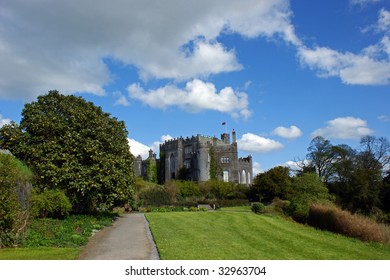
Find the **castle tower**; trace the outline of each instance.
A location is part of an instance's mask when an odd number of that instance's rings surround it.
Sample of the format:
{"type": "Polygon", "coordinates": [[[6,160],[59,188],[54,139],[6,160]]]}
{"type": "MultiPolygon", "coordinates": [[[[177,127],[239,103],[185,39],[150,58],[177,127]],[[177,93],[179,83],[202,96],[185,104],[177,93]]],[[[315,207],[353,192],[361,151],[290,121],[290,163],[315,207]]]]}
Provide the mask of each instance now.
{"type": "Polygon", "coordinates": [[[223,144],[228,144],[229,146],[230,142],[230,135],[228,133],[225,133],[221,134],[221,140],[225,143],[223,144]]]}

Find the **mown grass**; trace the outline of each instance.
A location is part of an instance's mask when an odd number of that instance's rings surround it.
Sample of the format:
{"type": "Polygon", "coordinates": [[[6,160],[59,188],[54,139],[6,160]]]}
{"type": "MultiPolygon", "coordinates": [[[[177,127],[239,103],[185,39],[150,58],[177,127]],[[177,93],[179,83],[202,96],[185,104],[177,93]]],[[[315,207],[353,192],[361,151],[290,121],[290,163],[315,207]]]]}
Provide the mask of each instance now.
{"type": "Polygon", "coordinates": [[[234,260],[240,259],[247,260],[263,260],[267,259],[276,260],[320,260],[327,259],[331,260],[374,259],[390,259],[390,246],[373,243],[365,243],[358,240],[327,232],[322,231],[286,220],[280,217],[267,215],[256,215],[252,213],[243,211],[239,212],[230,211],[203,212],[197,212],[147,213],[146,216],[149,222],[161,259],[172,260],[198,259],[203,260],[225,260],[229,259],[234,260]]]}
{"type": "Polygon", "coordinates": [[[233,207],[224,207],[218,210],[218,211],[225,212],[251,212],[251,206],[235,206],[233,207]]]}

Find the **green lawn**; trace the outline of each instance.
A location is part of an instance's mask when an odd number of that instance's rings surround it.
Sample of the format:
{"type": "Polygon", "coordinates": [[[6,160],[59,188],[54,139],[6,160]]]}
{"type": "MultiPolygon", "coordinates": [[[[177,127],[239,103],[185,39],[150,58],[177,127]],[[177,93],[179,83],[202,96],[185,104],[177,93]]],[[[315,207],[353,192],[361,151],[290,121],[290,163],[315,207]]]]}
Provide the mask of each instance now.
{"type": "Polygon", "coordinates": [[[49,248],[42,247],[38,248],[14,248],[0,249],[0,260],[73,260],[78,259],[79,254],[81,249],[77,248],[49,248]]]}
{"type": "Polygon", "coordinates": [[[316,230],[310,227],[295,223],[276,216],[258,215],[243,210],[235,212],[231,211],[197,212],[147,213],[147,217],[162,260],[176,260],[194,259],[203,260],[234,259],[258,260],[262,259],[281,260],[293,259],[298,260],[304,259],[309,260],[334,259],[338,260],[363,259],[390,259],[390,245],[385,245],[365,243],[358,240],[326,232],[316,230]]]}

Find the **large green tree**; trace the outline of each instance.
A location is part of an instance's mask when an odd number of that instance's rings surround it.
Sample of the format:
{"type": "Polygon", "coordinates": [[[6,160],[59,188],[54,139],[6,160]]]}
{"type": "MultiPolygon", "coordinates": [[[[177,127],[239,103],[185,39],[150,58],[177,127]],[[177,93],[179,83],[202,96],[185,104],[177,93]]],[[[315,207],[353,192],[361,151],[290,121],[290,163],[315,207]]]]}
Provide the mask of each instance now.
{"type": "Polygon", "coordinates": [[[332,164],[335,155],[333,147],[330,142],[330,141],[326,139],[321,136],[316,136],[311,142],[308,149],[308,153],[306,157],[307,159],[315,169],[320,178],[325,182],[327,182],[332,173],[333,164],[332,164]]]}
{"type": "Polygon", "coordinates": [[[13,124],[3,127],[0,132],[0,145],[10,150],[16,156],[26,162],[36,175],[36,187],[42,190],[51,189],[63,189],[71,201],[75,212],[86,212],[93,211],[102,206],[109,207],[125,202],[131,199],[133,195],[133,157],[129,150],[127,138],[127,133],[124,122],[120,121],[106,113],[100,108],[80,97],[63,95],[56,91],[50,91],[45,95],[39,96],[37,101],[25,105],[20,126],[13,124]]]}
{"type": "Polygon", "coordinates": [[[272,201],[276,197],[282,199],[286,199],[291,191],[291,178],[289,174],[290,171],[288,167],[277,166],[271,169],[264,173],[259,173],[255,178],[251,187],[250,193],[253,199],[256,200],[268,202],[272,201]]]}

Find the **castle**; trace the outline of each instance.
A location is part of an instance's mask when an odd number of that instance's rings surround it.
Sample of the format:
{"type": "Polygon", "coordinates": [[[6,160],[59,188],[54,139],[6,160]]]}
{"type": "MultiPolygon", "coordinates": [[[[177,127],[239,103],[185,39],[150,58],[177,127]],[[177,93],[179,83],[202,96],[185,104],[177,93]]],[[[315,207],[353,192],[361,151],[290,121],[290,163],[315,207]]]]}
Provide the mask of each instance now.
{"type": "Polygon", "coordinates": [[[162,183],[176,179],[182,179],[196,181],[207,181],[212,178],[213,174],[215,178],[227,182],[232,182],[240,184],[249,185],[252,183],[252,157],[238,158],[238,152],[236,138],[236,133],[233,129],[232,134],[232,144],[230,141],[230,135],[227,133],[222,133],[221,138],[199,135],[185,138],[182,137],[166,141],[160,145],[160,159],[157,159],[153,151],[149,151],[149,158],[144,162],[140,156],[135,158],[134,165],[134,169],[135,175],[145,177],[146,167],[146,163],[155,160],[158,171],[158,181],[162,183]]]}

